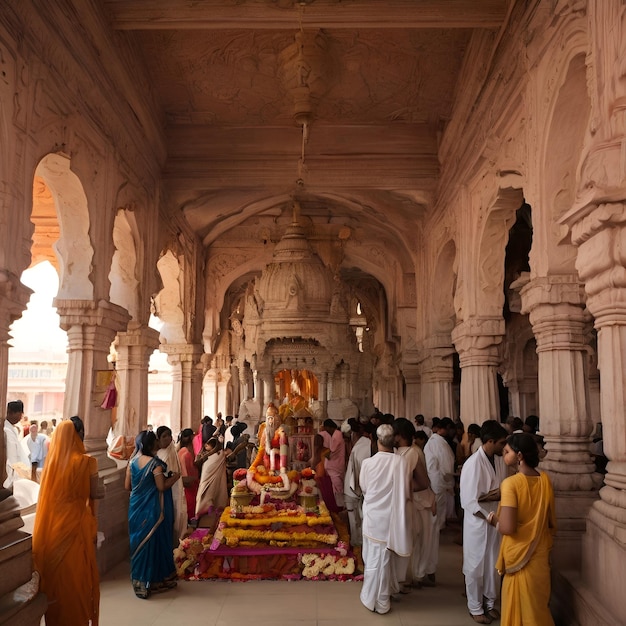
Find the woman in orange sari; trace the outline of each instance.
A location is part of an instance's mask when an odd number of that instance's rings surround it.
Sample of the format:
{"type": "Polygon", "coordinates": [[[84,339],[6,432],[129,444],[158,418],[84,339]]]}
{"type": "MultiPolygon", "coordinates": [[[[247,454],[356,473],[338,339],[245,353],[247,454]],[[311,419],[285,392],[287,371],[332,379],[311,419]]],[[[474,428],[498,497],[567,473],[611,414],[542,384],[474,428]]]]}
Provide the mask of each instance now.
{"type": "Polygon", "coordinates": [[[518,467],[518,473],[504,480],[501,485],[501,500],[498,515],[490,514],[489,522],[496,526],[503,537],[496,566],[503,577],[501,626],[555,626],[548,606],[551,592],[549,558],[556,526],[554,495],[551,483],[546,473],[535,470],[539,462],[538,447],[532,435],[519,433],[509,437],[503,452],[504,461],[510,467],[518,467]]]}
{"type": "Polygon", "coordinates": [[[41,589],[48,597],[48,608],[45,615],[46,626],[90,625],[97,626],[99,615],[99,577],[96,562],[96,552],[95,548],[97,525],[94,499],[97,487],[97,460],[86,454],[82,439],[84,435],[84,427],[80,418],[75,417],[61,422],[54,431],[42,476],[32,541],[34,564],[41,577],[41,589]]]}

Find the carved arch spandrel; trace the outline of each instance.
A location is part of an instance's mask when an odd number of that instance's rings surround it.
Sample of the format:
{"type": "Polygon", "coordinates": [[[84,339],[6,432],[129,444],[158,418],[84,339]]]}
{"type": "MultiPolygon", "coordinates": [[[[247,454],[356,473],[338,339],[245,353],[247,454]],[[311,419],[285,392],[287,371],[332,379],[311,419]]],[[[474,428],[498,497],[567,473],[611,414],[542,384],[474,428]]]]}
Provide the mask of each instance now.
{"type": "Polygon", "coordinates": [[[142,316],[140,310],[139,286],[140,282],[140,260],[144,257],[136,219],[132,209],[119,208],[116,214],[113,226],[112,236],[115,249],[113,256],[109,275],[110,287],[110,302],[125,307],[134,321],[139,321],[142,316]]]}
{"type": "Polygon", "coordinates": [[[52,194],[59,224],[60,237],[53,246],[59,262],[60,276],[59,292],[56,296],[60,299],[94,300],[94,287],[91,280],[92,264],[94,253],[89,234],[90,220],[87,199],[81,181],[70,168],[70,158],[57,152],[44,157],[39,163],[34,174],[42,179],[52,194]]]}
{"type": "Polygon", "coordinates": [[[521,188],[499,188],[495,199],[487,210],[484,226],[477,232],[479,244],[477,248],[476,266],[464,275],[474,286],[465,293],[471,293],[474,300],[472,304],[474,309],[471,313],[486,316],[498,317],[502,315],[504,300],[504,293],[503,289],[505,264],[505,253],[511,227],[515,221],[517,211],[525,200],[521,188]]]}
{"type": "Polygon", "coordinates": [[[574,37],[574,41],[567,43],[567,55],[552,59],[552,65],[547,66],[545,81],[539,86],[538,107],[545,102],[543,110],[539,110],[540,126],[537,133],[538,169],[536,176],[539,187],[536,199],[532,197],[534,242],[530,255],[531,276],[543,276],[553,274],[575,274],[576,248],[569,243],[566,226],[560,223],[560,218],[568,212],[575,203],[584,146],[588,138],[591,110],[591,102],[587,90],[588,72],[586,54],[580,37],[574,37]]]}
{"type": "Polygon", "coordinates": [[[160,339],[162,343],[173,344],[181,344],[186,343],[185,326],[185,320],[183,306],[184,280],[184,271],[175,253],[171,250],[167,250],[156,263],[162,281],[163,287],[154,298],[155,314],[163,323],[160,333],[160,339]]]}

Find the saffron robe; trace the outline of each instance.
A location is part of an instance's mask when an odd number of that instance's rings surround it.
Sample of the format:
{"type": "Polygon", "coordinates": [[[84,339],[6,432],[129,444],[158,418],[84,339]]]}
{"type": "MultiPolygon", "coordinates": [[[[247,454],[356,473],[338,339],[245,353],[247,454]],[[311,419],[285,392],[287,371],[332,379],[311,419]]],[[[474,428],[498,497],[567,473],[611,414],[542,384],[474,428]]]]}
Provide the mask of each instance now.
{"type": "Polygon", "coordinates": [[[540,476],[529,476],[519,473],[504,480],[501,486],[501,507],[507,506],[517,508],[517,529],[515,533],[503,537],[497,562],[497,569],[504,577],[502,589],[502,624],[509,626],[555,626],[548,606],[551,591],[549,557],[556,528],[556,520],[553,488],[547,474],[540,472],[540,476]]]}

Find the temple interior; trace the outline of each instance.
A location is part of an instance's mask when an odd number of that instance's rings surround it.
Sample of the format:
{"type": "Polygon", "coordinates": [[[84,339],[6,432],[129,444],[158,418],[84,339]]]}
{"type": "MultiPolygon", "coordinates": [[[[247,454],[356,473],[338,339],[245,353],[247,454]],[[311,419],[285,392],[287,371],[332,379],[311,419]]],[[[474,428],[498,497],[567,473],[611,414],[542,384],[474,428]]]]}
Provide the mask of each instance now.
{"type": "MultiPolygon", "coordinates": [[[[59,273],[59,287],[54,303],[69,340],[63,414],[84,417],[86,449],[97,458],[104,499],[99,510],[99,528],[107,538],[97,556],[102,573],[111,572],[129,557],[123,470],[106,453],[111,409],[103,409],[99,373],[111,370],[114,350],[118,393],[115,434],[133,436],[147,425],[149,357],[158,348],[172,366],[171,430],[198,426],[206,404],[257,425],[269,404],[301,397],[317,419],[369,415],[376,409],[395,416],[458,417],[466,424],[537,414],[548,454],[540,466],[550,475],[556,493],[558,529],[553,555],[553,610],[564,625],[625,625],[626,530],[626,182],[624,159],[626,143],[626,5],[619,0],[236,0],[50,0],[8,0],[0,9],[0,401],[6,406],[10,325],[23,314],[32,292],[19,279],[26,269],[48,259],[59,273]],[[597,474],[590,445],[598,424],[603,430],[606,474],[597,474]],[[159,319],[160,331],[149,326],[151,315],[159,319]]],[[[44,604],[32,584],[31,545],[15,497],[3,492],[0,508],[0,608],[11,624],[39,624],[44,604]]]]}

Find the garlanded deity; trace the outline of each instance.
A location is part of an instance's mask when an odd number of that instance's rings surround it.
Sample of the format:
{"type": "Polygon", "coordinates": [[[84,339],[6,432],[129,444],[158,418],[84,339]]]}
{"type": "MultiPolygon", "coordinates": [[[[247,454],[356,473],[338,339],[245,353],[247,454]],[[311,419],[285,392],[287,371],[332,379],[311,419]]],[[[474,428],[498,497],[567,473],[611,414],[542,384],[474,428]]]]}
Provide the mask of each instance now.
{"type": "Polygon", "coordinates": [[[289,446],[287,434],[279,416],[277,408],[271,402],[266,412],[266,421],[259,426],[258,439],[259,445],[258,452],[248,471],[247,478],[248,487],[253,491],[259,492],[263,485],[273,486],[276,491],[286,492],[290,491],[290,479],[288,475],[289,465],[289,446]]]}

